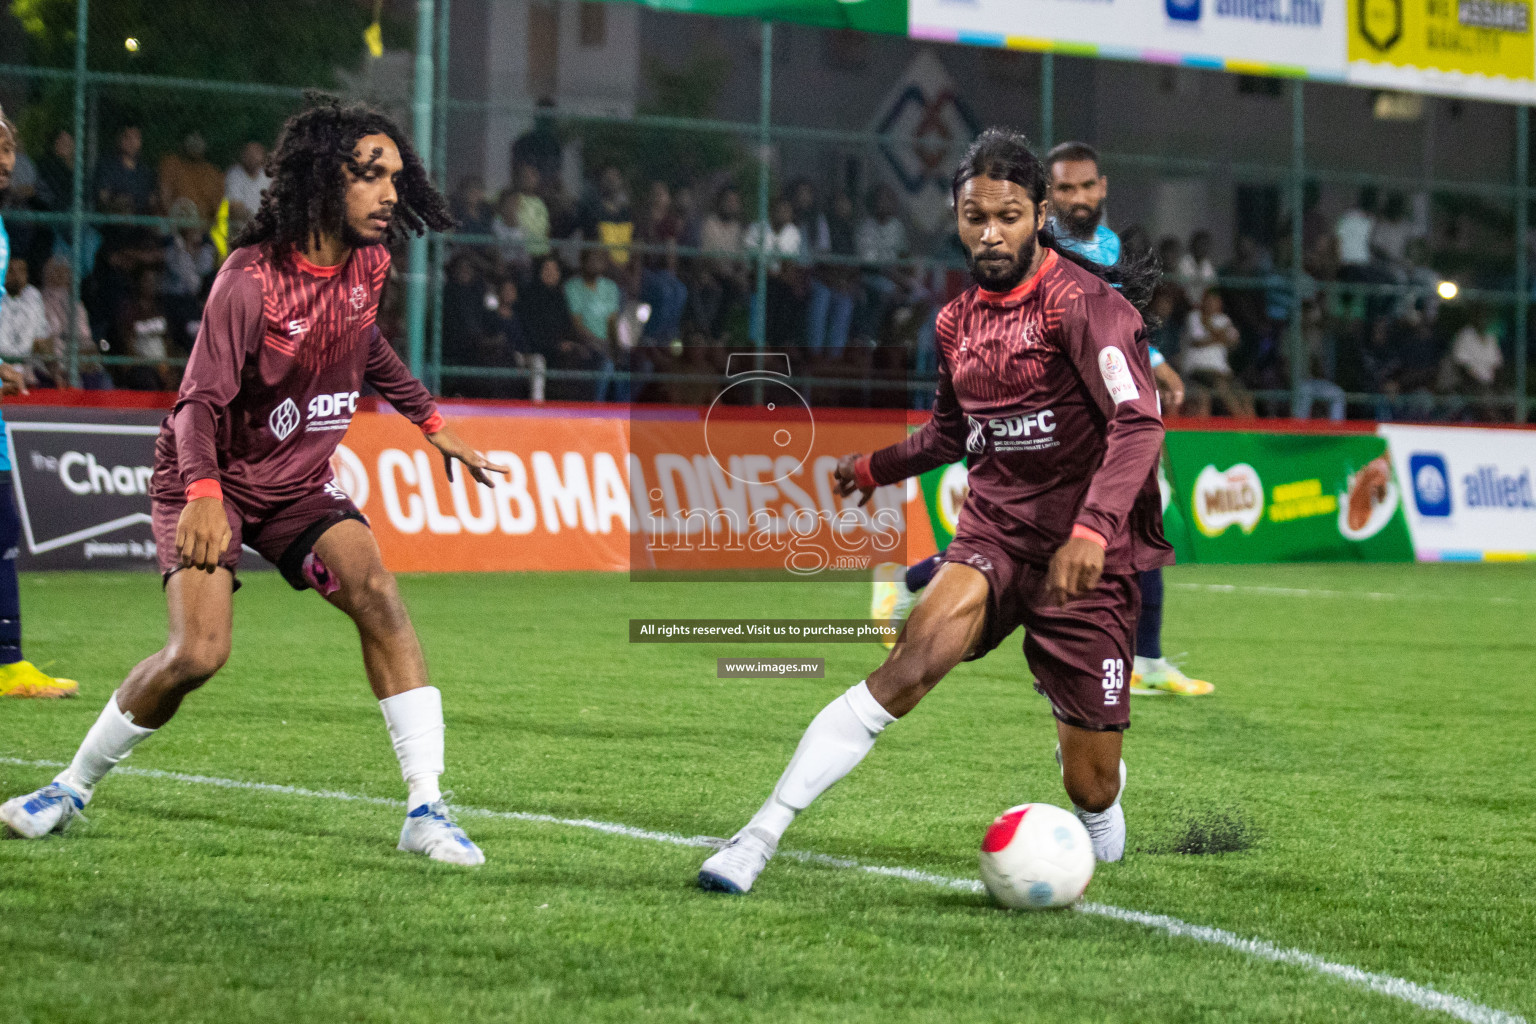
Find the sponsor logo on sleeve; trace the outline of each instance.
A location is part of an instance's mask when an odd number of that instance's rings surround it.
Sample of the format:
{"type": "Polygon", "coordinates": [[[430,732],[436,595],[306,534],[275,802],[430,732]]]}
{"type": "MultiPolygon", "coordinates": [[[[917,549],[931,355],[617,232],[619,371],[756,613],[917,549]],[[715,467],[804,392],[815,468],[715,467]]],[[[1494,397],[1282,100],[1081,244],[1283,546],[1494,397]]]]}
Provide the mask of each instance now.
{"type": "Polygon", "coordinates": [[[1098,363],[1103,381],[1111,397],[1117,405],[1127,400],[1135,400],[1140,396],[1126,358],[1117,346],[1107,346],[1099,352],[1098,363]]]}
{"type": "Polygon", "coordinates": [[[1416,452],[1410,455],[1409,466],[1416,508],[1421,517],[1448,517],[1453,509],[1449,475],[1444,457],[1437,453],[1416,452]]]}

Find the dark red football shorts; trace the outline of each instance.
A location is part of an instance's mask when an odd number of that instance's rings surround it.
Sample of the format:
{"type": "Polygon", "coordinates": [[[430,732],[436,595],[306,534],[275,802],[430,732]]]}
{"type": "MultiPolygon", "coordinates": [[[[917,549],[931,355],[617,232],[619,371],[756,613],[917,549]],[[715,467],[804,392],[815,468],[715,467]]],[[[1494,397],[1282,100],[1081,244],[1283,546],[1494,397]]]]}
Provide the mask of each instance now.
{"type": "MultiPolygon", "coordinates": [[[[249,546],[278,567],[285,579],[296,589],[323,589],[329,578],[324,567],[310,557],[314,543],[325,530],[344,520],[355,519],[366,524],[367,520],[340,488],[330,484],[259,518],[245,513],[227,494],[222,501],[233,537],[218,564],[234,573],[240,561],[242,545],[249,546]]],[[[177,523],[186,503],[182,498],[152,498],[151,523],[158,563],[165,580],[182,568],[176,545],[177,523]]]]}
{"type": "Polygon", "coordinates": [[[1034,688],[1049,699],[1056,718],[1072,726],[1095,731],[1120,731],[1129,727],[1128,681],[1133,665],[1135,629],[1140,610],[1140,594],[1134,574],[1105,574],[1094,591],[1060,609],[1049,602],[1046,589],[1046,568],[1015,560],[987,538],[957,536],[943,555],[943,561],[967,565],[985,575],[989,586],[986,622],[982,636],[966,660],[976,660],[1000,645],[1019,625],[1025,628],[1023,651],[1036,680],[1034,688]]]}

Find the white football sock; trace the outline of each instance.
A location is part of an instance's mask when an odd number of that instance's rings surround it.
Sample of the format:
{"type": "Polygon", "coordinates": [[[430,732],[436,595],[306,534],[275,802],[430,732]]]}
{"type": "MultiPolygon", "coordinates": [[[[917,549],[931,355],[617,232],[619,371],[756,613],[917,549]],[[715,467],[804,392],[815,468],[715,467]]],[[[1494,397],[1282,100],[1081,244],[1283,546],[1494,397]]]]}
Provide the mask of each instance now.
{"type": "Polygon", "coordinates": [[[440,691],[434,686],[423,686],[380,700],[380,705],[405,780],[409,788],[408,807],[413,809],[442,799],[438,781],[445,769],[444,745],[444,728],[440,691]]]}
{"type": "Polygon", "coordinates": [[[1096,860],[1103,862],[1116,862],[1123,857],[1126,840],[1126,828],[1123,810],[1119,804],[1124,789],[1126,774],[1125,761],[1120,761],[1120,789],[1111,807],[1099,812],[1086,811],[1074,804],[1072,809],[1090,835],[1096,860]]]}
{"type": "Polygon", "coordinates": [[[798,813],[806,808],[823,792],[850,772],[872,748],[877,737],[885,727],[896,720],[871,694],[865,682],[861,682],[828,704],[810,723],[789,763],[770,796],[748,825],[770,833],[776,842],[798,813]]]}
{"type": "Polygon", "coordinates": [[[131,717],[119,710],[115,691],[96,721],[88,732],[71,763],[55,780],[72,788],[88,802],[92,797],[94,786],[131,752],[136,745],[156,731],[132,724],[131,717]]]}

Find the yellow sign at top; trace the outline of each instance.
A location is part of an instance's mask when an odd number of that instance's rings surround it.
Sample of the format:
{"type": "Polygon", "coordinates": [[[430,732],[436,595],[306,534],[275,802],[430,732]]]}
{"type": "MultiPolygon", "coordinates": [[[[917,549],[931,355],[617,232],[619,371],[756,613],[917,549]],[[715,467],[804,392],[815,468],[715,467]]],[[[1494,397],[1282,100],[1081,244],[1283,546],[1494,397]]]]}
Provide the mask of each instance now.
{"type": "Polygon", "coordinates": [[[1536,70],[1536,57],[1531,29],[1532,0],[1349,0],[1348,60],[1402,67],[1530,80],[1536,70]]]}

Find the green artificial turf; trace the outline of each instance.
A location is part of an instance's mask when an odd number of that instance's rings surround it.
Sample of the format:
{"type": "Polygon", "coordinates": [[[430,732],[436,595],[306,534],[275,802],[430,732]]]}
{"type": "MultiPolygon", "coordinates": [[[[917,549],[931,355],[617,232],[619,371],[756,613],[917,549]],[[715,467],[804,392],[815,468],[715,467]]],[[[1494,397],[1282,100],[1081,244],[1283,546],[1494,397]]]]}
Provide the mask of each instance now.
{"type": "MultiPolygon", "coordinates": [[[[707,851],[564,825],[469,816],[463,820],[490,863],[468,872],[395,852],[401,812],[389,806],[125,775],[101,784],[85,825],[47,842],[0,842],[0,1020],[17,1022],[332,1021],[1419,1021],[1452,1019],[1315,972],[1095,915],[1001,912],[979,894],[779,857],[743,899],[698,892],[693,877],[707,851]]],[[[1536,574],[1529,566],[1188,566],[1170,571],[1164,647],[1218,687],[1211,698],[1135,698],[1126,746],[1129,854],[1096,874],[1089,900],[1225,929],[1536,1019],[1536,723],[1531,696],[1536,574]],[[1212,840],[1243,851],[1187,855],[1212,840]]],[[[862,617],[868,588],[847,584],[639,584],[617,575],[408,576],[401,581],[446,705],[450,788],[460,806],[598,820],[688,836],[727,836],[757,808],[816,710],[880,663],[877,645],[629,645],[631,617],[862,617]],[[824,680],[716,680],[715,658],[739,655],[826,657],[824,680]]],[[[1047,702],[1031,690],[1016,637],[982,661],[962,666],[788,832],[783,847],[973,879],[980,836],[996,812],[1029,799],[1063,804],[1047,702]]],[[[348,622],[312,594],[296,595],[273,574],[250,574],[236,600],[235,651],[228,667],[128,761],[130,766],[395,799],[404,791],[348,622]]],[[[83,683],[78,702],[0,701],[0,758],[67,760],[119,678],[164,638],[164,608],[154,576],[98,573],[24,576],[25,637],[32,660],[83,683]]],[[[53,770],[0,762],[3,796],[41,786],[53,770]]]]}

